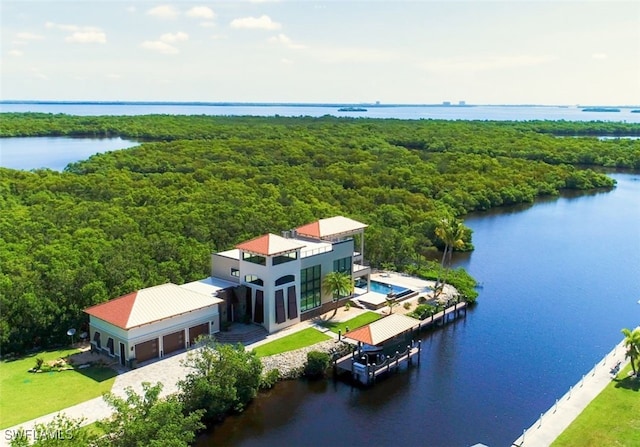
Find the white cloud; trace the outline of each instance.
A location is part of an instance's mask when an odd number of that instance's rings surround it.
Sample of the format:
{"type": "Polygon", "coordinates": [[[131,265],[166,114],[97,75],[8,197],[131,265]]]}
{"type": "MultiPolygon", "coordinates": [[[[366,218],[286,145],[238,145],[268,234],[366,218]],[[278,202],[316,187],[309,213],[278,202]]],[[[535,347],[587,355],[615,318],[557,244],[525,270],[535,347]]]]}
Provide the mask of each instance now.
{"type": "Polygon", "coordinates": [[[284,34],[281,33],[276,36],[269,38],[269,42],[281,44],[287,46],[288,48],[295,49],[302,49],[306,47],[303,45],[294,43],[289,37],[284,34]]]}
{"type": "Polygon", "coordinates": [[[46,22],[46,28],[59,30],[72,33],[65,38],[65,42],[74,43],[106,43],[106,35],[100,28],[89,26],[82,26],[70,24],[60,24],[52,22],[46,22]]]}
{"type": "Polygon", "coordinates": [[[76,31],[70,35],[65,38],[65,42],[78,43],[99,43],[103,44],[106,43],[106,34],[101,31],[76,31]]]}
{"type": "Polygon", "coordinates": [[[211,28],[216,27],[216,23],[212,21],[203,21],[205,22],[200,22],[199,26],[203,27],[204,28],[211,28]]]}
{"type": "Polygon", "coordinates": [[[174,7],[170,5],[163,5],[148,9],[147,14],[157,18],[166,19],[174,19],[179,15],[179,11],[174,7]]]}
{"type": "Polygon", "coordinates": [[[43,39],[43,36],[36,34],[28,32],[20,32],[16,34],[16,38],[20,40],[26,41],[33,40],[38,40],[43,39]]]}
{"type": "Polygon", "coordinates": [[[116,80],[123,78],[122,77],[122,75],[114,73],[110,73],[105,76],[109,79],[116,80]]]}
{"type": "Polygon", "coordinates": [[[541,56],[527,55],[521,55],[517,56],[493,56],[484,58],[464,59],[457,58],[449,59],[439,59],[428,61],[422,64],[423,68],[428,71],[437,72],[489,71],[523,67],[539,66],[553,61],[556,58],[546,55],[541,56]]]}
{"type": "Polygon", "coordinates": [[[215,14],[213,10],[208,7],[204,6],[197,6],[188,10],[186,13],[187,16],[193,18],[207,19],[211,19],[215,18],[215,14]]]}
{"type": "Polygon", "coordinates": [[[187,41],[189,38],[188,34],[187,34],[183,32],[178,32],[176,33],[169,33],[163,34],[160,38],[161,41],[167,43],[172,43],[182,41],[187,41]]]}
{"type": "Polygon", "coordinates": [[[75,31],[79,31],[83,28],[77,25],[65,24],[60,24],[52,22],[46,22],[44,27],[51,29],[56,29],[64,31],[74,32],[75,31]]]}
{"type": "Polygon", "coordinates": [[[286,58],[282,58],[281,61],[283,64],[288,65],[292,65],[293,63],[293,61],[289,59],[286,58]]]}
{"type": "Polygon", "coordinates": [[[146,41],[141,44],[142,48],[149,50],[158,52],[162,54],[176,54],[180,51],[177,48],[164,42],[160,41],[146,41]]]}
{"type": "Polygon", "coordinates": [[[23,52],[19,50],[11,50],[7,53],[11,56],[15,57],[19,57],[23,55],[23,52]]]}
{"type": "Polygon", "coordinates": [[[277,30],[281,28],[281,24],[273,21],[268,15],[263,15],[257,18],[255,17],[247,17],[234,19],[230,24],[231,28],[250,29],[277,30]]]}
{"type": "Polygon", "coordinates": [[[126,11],[130,13],[134,13],[137,12],[137,8],[134,6],[132,5],[128,7],[127,6],[126,11]]]}
{"type": "Polygon", "coordinates": [[[601,60],[607,59],[607,54],[603,53],[595,53],[591,55],[592,59],[601,60]]]}

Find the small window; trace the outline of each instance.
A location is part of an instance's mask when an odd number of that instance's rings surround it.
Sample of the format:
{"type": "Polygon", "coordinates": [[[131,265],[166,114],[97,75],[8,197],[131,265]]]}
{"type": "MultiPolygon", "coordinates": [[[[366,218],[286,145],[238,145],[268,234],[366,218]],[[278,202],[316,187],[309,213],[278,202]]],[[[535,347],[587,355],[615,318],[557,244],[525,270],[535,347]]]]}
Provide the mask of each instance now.
{"type": "Polygon", "coordinates": [[[114,342],[113,338],[109,337],[108,340],[107,345],[110,355],[114,356],[114,342]]]}
{"type": "Polygon", "coordinates": [[[240,278],[240,273],[239,269],[233,268],[231,268],[231,276],[240,278]]]}
{"type": "Polygon", "coordinates": [[[284,254],[275,256],[272,261],[273,266],[288,262],[293,261],[297,259],[297,252],[292,252],[284,254]]]}
{"type": "Polygon", "coordinates": [[[261,279],[255,275],[246,275],[244,281],[247,283],[256,285],[261,286],[265,285],[264,284],[263,280],[261,279]]]}
{"type": "Polygon", "coordinates": [[[287,275],[279,278],[275,281],[275,285],[278,286],[289,283],[294,281],[295,279],[294,275],[287,275]]]}
{"type": "Polygon", "coordinates": [[[251,253],[245,252],[242,253],[243,260],[249,262],[260,265],[266,266],[266,257],[260,255],[256,255],[251,253]]]}

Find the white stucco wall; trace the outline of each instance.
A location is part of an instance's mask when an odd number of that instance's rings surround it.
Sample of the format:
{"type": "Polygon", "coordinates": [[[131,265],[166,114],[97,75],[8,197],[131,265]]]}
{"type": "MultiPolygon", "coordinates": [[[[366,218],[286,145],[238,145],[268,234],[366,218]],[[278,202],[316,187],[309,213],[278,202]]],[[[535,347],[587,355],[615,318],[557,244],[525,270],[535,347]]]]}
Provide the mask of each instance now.
{"type": "Polygon", "coordinates": [[[185,330],[185,343],[188,343],[188,328],[205,323],[210,323],[210,335],[220,331],[218,304],[212,306],[149,324],[125,330],[93,316],[90,316],[90,339],[92,343],[96,331],[101,332],[101,344],[103,352],[107,352],[107,343],[108,337],[114,338],[114,356],[119,357],[119,342],[125,343],[126,361],[135,357],[135,345],[155,338],[159,338],[159,352],[163,352],[162,337],[180,330],[185,330]]]}
{"type": "Polygon", "coordinates": [[[245,261],[240,261],[240,279],[242,284],[247,275],[255,275],[263,281],[263,286],[245,283],[249,287],[253,289],[253,308],[255,312],[255,290],[263,290],[264,294],[264,319],[263,326],[271,333],[300,322],[300,288],[299,283],[301,264],[301,260],[298,251],[298,258],[291,261],[276,265],[272,265],[272,261],[273,257],[267,257],[266,265],[261,265],[245,261]],[[278,289],[284,289],[285,314],[286,320],[282,323],[276,324],[275,297],[275,291],[278,289]],[[296,285],[296,298],[298,313],[298,317],[294,319],[287,319],[288,311],[287,288],[292,285],[296,285]],[[281,277],[288,275],[294,275],[294,282],[275,287],[275,281],[281,277]]]}
{"type": "Polygon", "coordinates": [[[211,258],[211,276],[229,281],[236,283],[239,283],[239,277],[233,276],[231,274],[231,268],[238,269],[240,263],[238,259],[234,259],[227,256],[225,256],[214,253],[211,258]]]}

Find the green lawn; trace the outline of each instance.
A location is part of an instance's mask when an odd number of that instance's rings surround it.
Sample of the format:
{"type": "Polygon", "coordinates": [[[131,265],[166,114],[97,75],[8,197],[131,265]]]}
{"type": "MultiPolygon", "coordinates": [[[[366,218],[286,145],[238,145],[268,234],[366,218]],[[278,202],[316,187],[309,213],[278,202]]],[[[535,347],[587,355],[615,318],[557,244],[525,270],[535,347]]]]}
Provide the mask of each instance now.
{"type": "Polygon", "coordinates": [[[345,334],[347,326],[351,330],[361,327],[382,318],[382,315],[375,312],[368,311],[368,312],[363,313],[358,316],[344,322],[338,322],[326,321],[322,323],[323,326],[329,329],[336,334],[340,330],[342,334],[345,334]]]}
{"type": "Polygon", "coordinates": [[[6,428],[68,407],[102,395],[105,391],[110,391],[117,374],[113,369],[102,367],[90,367],[85,369],[56,372],[31,373],[27,371],[34,366],[36,357],[42,357],[45,361],[52,360],[77,352],[74,348],[63,350],[42,352],[16,360],[0,362],[0,428],[6,428]]]}
{"type": "Polygon", "coordinates": [[[318,331],[317,329],[312,328],[308,328],[303,330],[262,345],[255,348],[254,350],[258,357],[264,357],[302,348],[330,339],[331,337],[318,331]]]}
{"type": "Polygon", "coordinates": [[[613,381],[595,398],[573,422],[556,440],[551,446],[556,447],[597,447],[608,446],[625,447],[640,446],[640,378],[633,381],[626,376],[630,369],[630,365],[619,374],[617,379],[613,381]]]}

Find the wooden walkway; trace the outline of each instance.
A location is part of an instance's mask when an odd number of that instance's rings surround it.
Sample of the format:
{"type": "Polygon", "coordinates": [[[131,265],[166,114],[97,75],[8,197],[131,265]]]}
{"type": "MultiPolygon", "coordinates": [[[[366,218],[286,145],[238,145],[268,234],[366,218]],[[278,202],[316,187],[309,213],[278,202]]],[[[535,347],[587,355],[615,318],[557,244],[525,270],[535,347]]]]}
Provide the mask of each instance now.
{"type": "Polygon", "coordinates": [[[452,318],[457,317],[460,313],[464,311],[466,315],[467,307],[467,302],[461,302],[449,307],[444,310],[424,319],[420,321],[419,325],[421,329],[428,327],[432,325],[442,325],[447,322],[452,318]]]}

